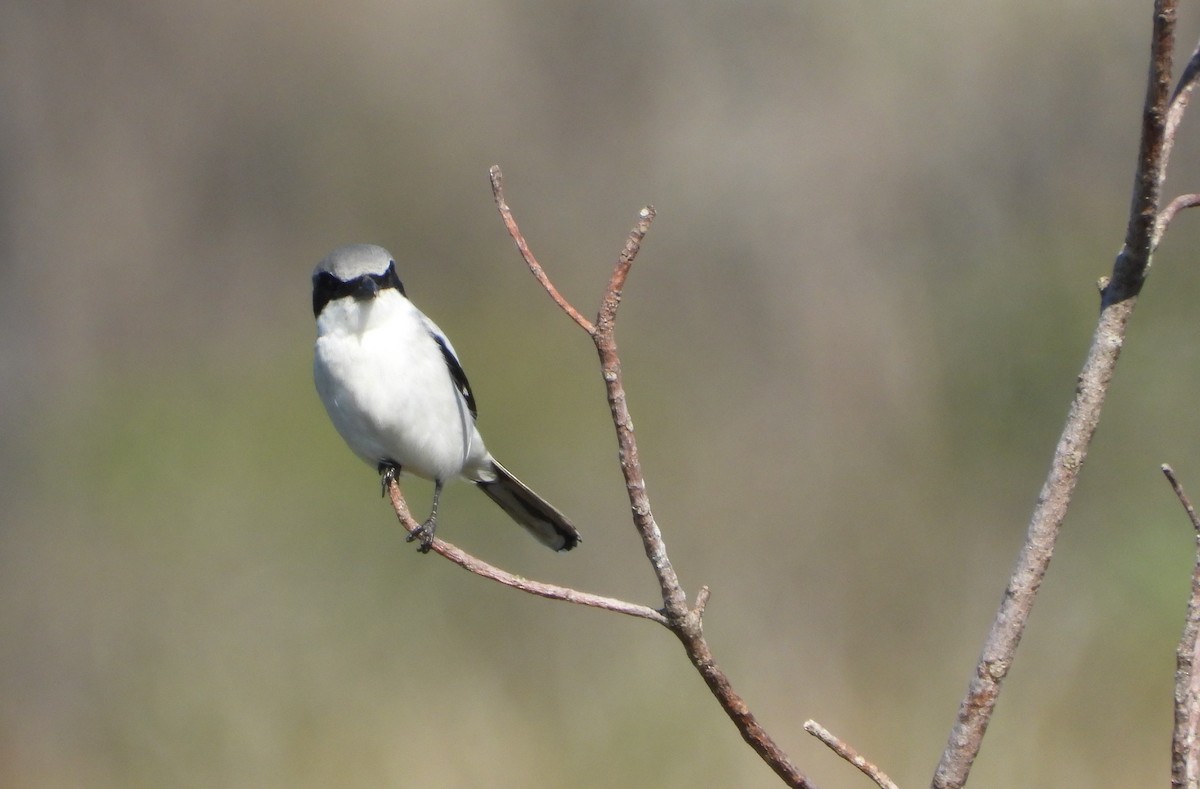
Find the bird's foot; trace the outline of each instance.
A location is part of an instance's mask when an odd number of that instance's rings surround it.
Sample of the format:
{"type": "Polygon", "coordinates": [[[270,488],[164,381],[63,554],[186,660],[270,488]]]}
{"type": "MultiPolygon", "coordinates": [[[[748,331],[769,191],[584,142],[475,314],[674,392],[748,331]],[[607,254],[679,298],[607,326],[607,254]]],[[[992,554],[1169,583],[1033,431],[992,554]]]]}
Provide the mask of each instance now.
{"type": "Polygon", "coordinates": [[[406,542],[419,541],[418,552],[423,553],[428,553],[432,546],[436,529],[436,521],[432,516],[409,533],[406,538],[406,542]]]}

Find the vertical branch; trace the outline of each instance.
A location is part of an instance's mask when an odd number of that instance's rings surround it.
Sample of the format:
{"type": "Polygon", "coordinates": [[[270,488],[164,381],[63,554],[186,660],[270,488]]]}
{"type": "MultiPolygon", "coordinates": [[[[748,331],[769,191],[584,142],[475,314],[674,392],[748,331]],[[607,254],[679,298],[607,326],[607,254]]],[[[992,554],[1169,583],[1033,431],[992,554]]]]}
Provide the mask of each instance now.
{"type": "Polygon", "coordinates": [[[1143,111],[1142,133],[1125,245],[1115,261],[1112,275],[1102,294],[1101,313],[1052,464],[1033,513],[1023,545],[932,782],[934,789],[964,786],[975,759],[1048,566],[1100,415],[1136,300],[1149,269],[1168,150],[1166,127],[1170,90],[1176,0],[1157,0],[1155,5],[1149,78],[1143,111]]]}
{"type": "Polygon", "coordinates": [[[664,539],[652,513],[641,466],[635,433],[625,394],[615,336],[615,321],[626,277],[656,214],[652,206],[642,209],[620,255],[601,303],[593,337],[600,360],[602,374],[617,436],[619,457],[635,525],[660,585],[668,627],[680,640],[690,660],[745,740],[790,787],[811,787],[805,777],[759,723],[744,700],[734,690],[728,677],[715,661],[702,630],[703,603],[707,598],[705,591],[698,595],[696,608],[691,608],[668,556],[664,539]]]}
{"type": "MultiPolygon", "coordinates": [[[[1124,247],[1118,256],[1111,280],[1104,293],[1104,304],[1137,296],[1148,271],[1155,238],[1154,233],[1159,208],[1161,188],[1174,135],[1174,125],[1169,136],[1167,121],[1170,113],[1174,28],[1177,12],[1177,0],[1155,0],[1149,75],[1142,116],[1142,126],[1131,206],[1124,247]]],[[[1187,92],[1181,93],[1180,113],[1186,104],[1187,92]]]]}
{"type": "Polygon", "coordinates": [[[967,692],[961,704],[958,716],[932,784],[937,789],[963,786],[978,752],[1003,682],[1007,674],[1050,561],[1086,454],[1098,423],[1105,396],[1116,364],[1133,300],[1125,300],[1104,310],[1078,383],[1065,427],[1056,448],[1052,466],[1038,499],[1028,531],[967,692]]]}
{"type": "Polygon", "coordinates": [[[615,320],[627,274],[655,215],[653,206],[642,209],[621,253],[601,302],[593,338],[599,356],[602,374],[617,436],[619,458],[634,521],[660,586],[666,615],[677,622],[688,615],[687,599],[668,556],[661,532],[654,518],[647,493],[631,416],[623,384],[620,359],[615,338],[615,320]]]}
{"type": "Polygon", "coordinates": [[[1195,789],[1200,786],[1200,678],[1195,671],[1200,663],[1200,518],[1169,465],[1163,465],[1162,470],[1184,508],[1192,524],[1197,548],[1185,624],[1177,650],[1177,663],[1174,708],[1174,729],[1172,743],[1172,788],[1177,789],[1195,789]]]}

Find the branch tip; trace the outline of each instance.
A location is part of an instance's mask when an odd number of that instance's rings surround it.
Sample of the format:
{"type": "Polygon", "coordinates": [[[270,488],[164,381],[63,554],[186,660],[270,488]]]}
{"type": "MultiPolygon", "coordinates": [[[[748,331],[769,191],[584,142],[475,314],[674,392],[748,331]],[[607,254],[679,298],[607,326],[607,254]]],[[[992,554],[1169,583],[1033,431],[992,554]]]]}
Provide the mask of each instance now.
{"type": "Polygon", "coordinates": [[[560,294],[532,253],[506,201],[503,189],[503,176],[499,165],[494,165],[488,170],[495,203],[503,221],[522,258],[535,278],[556,304],[578,325],[590,335],[595,335],[595,327],[560,294]]]}
{"type": "Polygon", "coordinates": [[[898,789],[897,785],[877,766],[864,757],[848,744],[834,735],[814,720],[810,719],[803,724],[804,730],[813,735],[841,757],[865,775],[881,789],[898,789]]]}
{"type": "Polygon", "coordinates": [[[1162,464],[1161,469],[1171,486],[1173,491],[1183,507],[1197,533],[1200,534],[1200,515],[1198,515],[1190,499],[1184,490],[1173,469],[1167,464],[1162,464]]]}
{"type": "Polygon", "coordinates": [[[693,610],[698,617],[702,618],[710,596],[710,589],[708,585],[703,585],[698,592],[693,610]]]}
{"type": "Polygon", "coordinates": [[[1166,230],[1178,213],[1189,208],[1200,206],[1200,194],[1191,193],[1177,196],[1161,210],[1155,222],[1154,235],[1155,247],[1159,243],[1166,230]]]}
{"type": "Polygon", "coordinates": [[[603,298],[597,319],[597,325],[603,327],[606,332],[611,333],[624,284],[634,261],[640,250],[641,245],[656,215],[653,205],[647,205],[639,211],[637,221],[629,233],[623,249],[619,256],[603,298]]]}

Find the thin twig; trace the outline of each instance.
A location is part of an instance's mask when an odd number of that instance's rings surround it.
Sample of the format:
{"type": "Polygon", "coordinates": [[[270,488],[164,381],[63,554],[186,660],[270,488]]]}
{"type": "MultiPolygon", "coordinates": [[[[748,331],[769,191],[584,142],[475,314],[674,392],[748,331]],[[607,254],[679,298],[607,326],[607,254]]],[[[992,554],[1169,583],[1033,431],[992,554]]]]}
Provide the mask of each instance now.
{"type": "Polygon", "coordinates": [[[897,785],[879,768],[860,754],[852,747],[834,735],[814,720],[809,719],[804,725],[805,730],[820,740],[845,760],[858,769],[871,780],[881,789],[898,789],[897,785]]]}
{"type": "Polygon", "coordinates": [[[1200,536],[1200,515],[1198,515],[1189,498],[1184,491],[1173,470],[1168,464],[1162,464],[1161,469],[1171,485],[1177,497],[1180,501],[1193,526],[1196,531],[1198,536],[1200,536]]]}
{"type": "MultiPolygon", "coordinates": [[[[545,598],[565,601],[583,606],[602,609],[645,619],[664,625],[668,622],[662,613],[649,607],[616,599],[579,591],[574,589],[530,580],[510,573],[481,560],[449,543],[435,537],[430,549],[472,573],[522,591],[545,598]]],[[[418,524],[410,513],[399,484],[393,479],[387,487],[391,503],[402,526],[411,534],[418,528],[418,524]]]]}
{"type": "Polygon", "coordinates": [[[1197,549],[1192,578],[1191,594],[1188,603],[1185,623],[1176,654],[1177,661],[1174,706],[1174,727],[1172,743],[1172,787],[1176,789],[1195,789],[1200,786],[1200,678],[1196,670],[1200,663],[1200,518],[1170,466],[1165,464],[1161,468],[1191,521],[1197,549]]]}
{"type": "Polygon", "coordinates": [[[1200,44],[1198,44],[1185,67],[1172,93],[1168,106],[1164,129],[1164,138],[1166,142],[1165,152],[1168,157],[1195,85],[1200,78],[1200,44]]]}
{"type": "Polygon", "coordinates": [[[1156,241],[1161,238],[1172,221],[1179,212],[1186,209],[1200,206],[1200,194],[1192,193],[1177,196],[1160,212],[1156,221],[1154,233],[1156,241]]]}
{"type": "Polygon", "coordinates": [[[964,786],[980,747],[1004,680],[1008,672],[1047,568],[1096,427],[1125,336],[1128,322],[1149,269],[1166,160],[1165,125],[1170,94],[1172,45],[1177,0],[1157,0],[1155,5],[1150,73],[1143,112],[1142,136],[1125,245],[1116,260],[1102,294],[1101,313],[1052,464],[1029,524],[1026,538],[978,662],[931,784],[936,789],[964,786]]]}
{"type": "MultiPolygon", "coordinates": [[[[1197,44],[1171,96],[1167,110],[1163,134],[1163,169],[1173,147],[1177,132],[1189,102],[1191,94],[1200,78],[1200,44],[1197,44]]],[[[1152,242],[1152,249],[1156,248],[1174,216],[1182,209],[1197,206],[1198,195],[1182,195],[1172,200],[1156,219],[1152,242]]]]}
{"type": "Polygon", "coordinates": [[[656,215],[654,206],[645,206],[639,213],[638,221],[630,233],[612,274],[601,305],[597,321],[598,326],[607,324],[610,331],[616,316],[625,282],[645,236],[656,215]]]}
{"type": "Polygon", "coordinates": [[[530,250],[527,243],[515,221],[505,199],[503,189],[503,176],[499,166],[491,166],[489,173],[495,202],[507,229],[513,239],[520,254],[534,276],[560,308],[578,325],[590,335],[595,335],[595,328],[592,323],[574,308],[555,288],[530,250]]]}

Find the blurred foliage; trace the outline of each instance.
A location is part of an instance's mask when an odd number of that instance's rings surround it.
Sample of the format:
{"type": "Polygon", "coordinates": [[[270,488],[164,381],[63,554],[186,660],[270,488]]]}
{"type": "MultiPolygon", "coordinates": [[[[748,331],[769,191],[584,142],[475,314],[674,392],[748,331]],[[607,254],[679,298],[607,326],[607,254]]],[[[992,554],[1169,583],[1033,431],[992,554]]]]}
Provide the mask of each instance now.
{"type": "MultiPolygon", "coordinates": [[[[341,446],[310,387],[309,270],[329,248],[351,241],[381,242],[397,254],[410,295],[450,333],[471,375],[490,448],[582,525],[584,548],[558,557],[527,539],[466,485],[445,498],[444,536],[516,572],[652,604],[656,588],[629,523],[593,350],[524,273],[491,203],[486,168],[503,165],[511,204],[534,249],[565,295],[590,312],[639,207],[653,201],[660,213],[628,285],[618,333],[650,491],[684,584],[714,588],[706,625],[714,650],[763,722],[821,786],[860,780],[800,729],[811,716],[855,744],[905,786],[929,779],[1049,462],[1097,310],[1096,286],[1122,241],[1145,73],[1150,2],[866,3],[404,2],[331,4],[19,1],[0,5],[0,362],[0,786],[775,786],[774,778],[734,732],[668,635],[642,623],[534,599],[488,585],[405,545],[370,471],[341,446]]],[[[1173,663],[1192,558],[1192,535],[1157,466],[1168,461],[1200,496],[1197,221],[1183,214],[1159,252],[1059,551],[973,776],[975,786],[1151,785],[1167,774],[1173,663]]],[[[1189,121],[1175,151],[1171,190],[1197,189],[1196,124],[1189,121]]],[[[1185,48],[1200,28],[1188,17],[1178,36],[1185,48]]]]}

